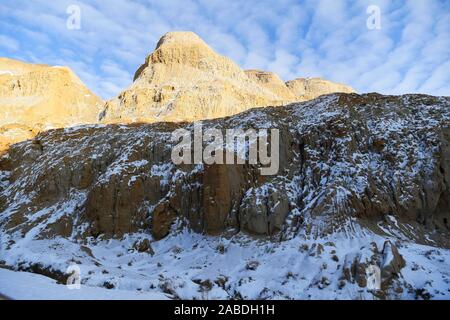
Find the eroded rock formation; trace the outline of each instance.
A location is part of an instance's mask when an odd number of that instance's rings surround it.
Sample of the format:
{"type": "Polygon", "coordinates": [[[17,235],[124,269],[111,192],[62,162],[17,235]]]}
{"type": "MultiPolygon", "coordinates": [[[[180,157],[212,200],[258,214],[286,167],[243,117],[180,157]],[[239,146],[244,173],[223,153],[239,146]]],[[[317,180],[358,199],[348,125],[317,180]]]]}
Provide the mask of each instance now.
{"type": "Polygon", "coordinates": [[[296,97],[299,101],[303,101],[315,99],[321,95],[334,93],[338,92],[347,93],[353,93],[355,92],[351,87],[341,84],[336,83],[322,79],[318,78],[300,78],[286,82],[286,86],[294,93],[296,97]]]}
{"type": "MultiPolygon", "coordinates": [[[[132,267],[133,261],[149,261],[147,276],[163,273],[169,277],[159,279],[162,290],[173,296],[183,293],[189,279],[179,280],[173,258],[183,257],[186,268],[178,273],[192,272],[193,281],[202,267],[209,276],[213,267],[204,263],[211,257],[220,272],[231,279],[218,281],[226,297],[272,298],[281,296],[303,297],[298,291],[299,280],[297,263],[305,262],[301,272],[307,276],[303,294],[331,291],[346,298],[348,290],[379,298],[428,297],[447,293],[445,273],[437,291],[430,293],[425,285],[411,279],[416,269],[433,270],[435,264],[445,265],[444,252],[414,246],[420,244],[449,249],[449,139],[450,99],[420,95],[395,96],[344,94],[333,94],[306,102],[279,107],[253,109],[228,118],[204,121],[203,128],[229,129],[238,128],[276,128],[280,130],[280,169],[277,175],[261,176],[259,165],[195,164],[174,164],[171,159],[172,148],[171,133],[178,128],[193,130],[194,124],[171,123],[87,126],[43,132],[31,140],[13,145],[0,161],[0,262],[17,269],[52,275],[59,280],[71,261],[83,261],[97,276],[87,274],[87,280],[94,285],[117,283],[109,280],[101,264],[123,263],[119,255],[126,254],[131,278],[142,273],[142,266],[132,267]],[[254,295],[246,296],[246,275],[264,280],[275,269],[281,274],[270,276],[284,286],[278,288],[262,288],[254,295]],[[415,263],[418,252],[427,256],[431,264],[415,263]],[[220,235],[200,240],[188,234],[220,235]],[[246,249],[249,237],[263,241],[260,247],[254,242],[246,249]],[[221,239],[236,239],[226,243],[234,248],[229,254],[221,239]],[[49,250],[57,255],[59,263],[46,257],[49,250]],[[380,280],[375,282],[370,273],[379,271],[380,280]],[[164,261],[172,267],[160,270],[160,261],[164,261]],[[215,242],[219,242],[216,254],[209,251],[215,242]],[[195,255],[207,255],[206,260],[191,258],[195,255]],[[247,260],[242,258],[239,252],[248,252],[247,260]],[[236,264],[243,264],[235,276],[236,264]],[[407,240],[415,247],[405,247],[407,240]],[[121,252],[111,256],[104,252],[121,252]],[[283,284],[294,282],[289,288],[283,284]],[[404,257],[401,251],[408,250],[404,257]]],[[[120,282],[126,270],[118,269],[120,282]]]]}
{"type": "MultiPolygon", "coordinates": [[[[0,59],[0,137],[4,144],[30,139],[11,146],[0,158],[0,266],[43,274],[65,282],[67,264],[78,263],[87,269],[86,283],[113,288],[120,286],[142,288],[142,283],[148,283],[148,290],[155,290],[153,275],[158,275],[158,288],[173,298],[183,297],[191,283],[198,284],[203,298],[211,291],[223,298],[310,298],[328,290],[336,297],[425,298],[448,295],[448,275],[443,271],[433,292],[428,292],[430,280],[417,282],[413,272],[427,269],[427,275],[446,268],[445,248],[449,248],[450,190],[450,98],[421,95],[387,96],[376,94],[356,95],[351,88],[319,79],[298,79],[285,83],[274,73],[255,70],[244,71],[227,58],[219,56],[193,33],[169,33],[160,40],[156,49],[136,73],[134,83],[98,113],[101,102],[66,68],[31,65],[0,59]],[[175,164],[170,156],[176,142],[170,140],[173,130],[183,128],[193,132],[195,124],[187,121],[203,119],[203,129],[278,129],[280,134],[279,169],[275,175],[260,175],[261,164],[175,164]],[[50,130],[46,129],[96,121],[98,115],[105,123],[50,130]],[[430,263],[407,261],[412,256],[426,256],[430,263]],[[261,283],[267,283],[269,273],[273,286],[258,288],[261,283]],[[217,272],[217,279],[201,278],[217,272]],[[371,276],[379,272],[379,283],[371,276]],[[247,109],[267,105],[275,107],[247,109]],[[184,264],[177,271],[179,260],[184,264]],[[160,261],[170,266],[164,269],[160,261]],[[305,101],[286,105],[291,101],[305,101]]],[[[226,151],[231,152],[235,147],[225,144],[226,151]]],[[[189,298],[199,298],[192,289],[189,298]]]]}
{"type": "Polygon", "coordinates": [[[102,100],[86,88],[80,80],[69,68],[30,64],[10,59],[0,58],[0,152],[5,151],[10,144],[32,138],[39,132],[54,128],[61,128],[81,124],[106,123],[122,123],[170,121],[190,121],[223,117],[232,115],[254,107],[282,105],[292,102],[309,100],[324,94],[336,92],[355,92],[349,87],[318,79],[298,79],[285,84],[275,73],[253,70],[243,71],[233,61],[216,53],[193,32],[169,32],[160,39],[154,52],[147,57],[144,64],[136,71],[133,84],[113,99],[104,104],[102,100]]]}
{"type": "Polygon", "coordinates": [[[45,65],[30,64],[10,59],[0,58],[0,153],[7,149],[10,144],[32,138],[39,132],[54,128],[60,128],[79,124],[94,123],[98,122],[98,115],[103,101],[86,88],[80,80],[68,67],[52,67],[45,65]]]}
{"type": "Polygon", "coordinates": [[[195,34],[191,32],[170,32],[163,36],[156,46],[155,51],[146,58],[145,62],[137,71],[134,78],[134,83],[116,98],[108,101],[101,116],[103,122],[110,123],[148,122],[167,121],[190,121],[216,118],[233,115],[254,107],[285,105],[292,102],[309,100],[324,94],[336,92],[354,92],[353,88],[318,79],[306,80],[299,79],[292,81],[290,85],[285,83],[274,73],[255,70],[244,71],[231,60],[216,53],[201,39],[195,34]]]}
{"type": "MultiPolygon", "coordinates": [[[[280,130],[280,168],[278,176],[261,176],[256,165],[174,165],[171,160],[171,131],[180,126],[192,129],[192,125],[172,124],[86,127],[72,130],[64,129],[42,133],[33,140],[13,147],[0,163],[4,179],[0,196],[3,228],[26,231],[36,224],[34,217],[55,220],[44,228],[48,234],[82,235],[77,228],[86,222],[88,226],[83,232],[93,236],[117,237],[140,230],[150,230],[157,239],[165,237],[176,220],[185,220],[194,231],[215,234],[239,230],[256,235],[270,235],[312,227],[317,235],[346,230],[352,220],[381,234],[384,230],[378,223],[389,223],[391,217],[415,225],[416,230],[440,230],[429,237],[445,246],[450,210],[448,206],[449,184],[449,99],[414,95],[399,97],[372,95],[329,95],[307,103],[273,108],[257,109],[226,119],[205,122],[203,126],[223,129],[240,127],[265,128],[268,122],[280,130]],[[304,224],[307,219],[323,219],[323,223],[304,224]]],[[[397,226],[408,237],[427,243],[426,237],[397,226]]]]}

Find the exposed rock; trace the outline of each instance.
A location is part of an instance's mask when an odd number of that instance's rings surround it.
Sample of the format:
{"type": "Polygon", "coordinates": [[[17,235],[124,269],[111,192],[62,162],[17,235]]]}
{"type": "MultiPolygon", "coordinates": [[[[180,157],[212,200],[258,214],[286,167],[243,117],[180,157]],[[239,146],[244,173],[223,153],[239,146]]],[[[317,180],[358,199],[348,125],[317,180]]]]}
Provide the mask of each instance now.
{"type": "Polygon", "coordinates": [[[243,166],[237,165],[218,164],[206,166],[203,177],[203,205],[202,203],[204,225],[203,230],[210,234],[220,234],[225,228],[230,211],[237,210],[245,189],[246,184],[244,179],[245,175],[243,166]]]}
{"type": "Polygon", "coordinates": [[[154,255],[154,251],[152,247],[149,239],[144,239],[140,241],[139,241],[134,244],[134,247],[138,252],[143,253],[148,253],[152,255],[154,255]]]}
{"type": "Polygon", "coordinates": [[[170,207],[167,202],[163,202],[157,205],[153,212],[151,229],[153,237],[157,240],[161,239],[168,235],[171,227],[175,220],[176,216],[176,212],[172,209],[170,207]]]}
{"type": "Polygon", "coordinates": [[[406,263],[402,256],[399,253],[397,248],[388,240],[384,242],[382,251],[380,252],[374,243],[371,248],[366,247],[360,248],[360,254],[347,256],[343,267],[341,279],[349,282],[353,282],[357,283],[359,287],[368,289],[373,291],[376,296],[382,298],[387,296],[389,291],[393,289],[399,291],[396,293],[401,293],[401,287],[397,281],[401,275],[401,269],[405,267],[406,263]]]}
{"type": "Polygon", "coordinates": [[[263,71],[257,70],[246,70],[245,72],[249,78],[253,80],[263,87],[273,92],[276,96],[280,97],[280,100],[291,101],[291,102],[296,101],[303,101],[305,100],[300,100],[298,95],[289,88],[284,81],[282,81],[278,75],[272,72],[263,71]]]}
{"type": "Polygon", "coordinates": [[[0,153],[5,150],[10,144],[32,138],[39,132],[53,128],[60,128],[79,124],[94,123],[98,122],[98,114],[103,103],[101,99],[87,89],[81,81],[68,67],[53,67],[45,65],[30,64],[6,58],[0,58],[0,153]]]}
{"type": "Polygon", "coordinates": [[[191,121],[218,118],[233,115],[254,107],[282,105],[292,102],[303,101],[324,94],[334,92],[354,92],[351,88],[325,81],[309,83],[300,90],[298,85],[291,86],[293,90],[287,85],[274,73],[254,70],[244,71],[231,60],[216,53],[201,39],[195,34],[191,32],[169,32],[160,39],[153,53],[148,56],[143,64],[136,72],[133,84],[113,99],[107,102],[101,116],[103,122],[110,123],[150,122],[167,121],[191,121]]]}
{"type": "MultiPolygon", "coordinates": [[[[392,229],[420,243],[448,246],[448,231],[443,221],[450,218],[450,211],[445,198],[449,189],[448,169],[449,155],[449,99],[417,95],[398,97],[375,95],[338,94],[323,97],[313,101],[281,107],[254,110],[229,118],[205,122],[204,127],[229,128],[266,128],[268,123],[280,130],[280,168],[278,176],[260,176],[259,165],[174,165],[170,158],[172,146],[170,135],[175,128],[193,129],[189,124],[165,124],[118,126],[93,126],[71,129],[54,130],[39,134],[35,140],[14,145],[0,161],[1,180],[0,199],[0,227],[9,232],[19,231],[25,234],[39,225],[39,237],[49,237],[57,235],[118,237],[141,230],[150,231],[156,240],[169,235],[177,220],[197,232],[216,235],[228,230],[256,235],[272,235],[281,233],[285,237],[293,236],[299,229],[316,238],[334,232],[352,232],[355,222],[383,236],[392,229]],[[373,149],[373,140],[385,140],[383,149],[373,149]],[[415,227],[414,235],[405,224],[415,227]],[[290,219],[299,215],[303,219],[290,219]]],[[[386,272],[395,271],[397,264],[386,266],[386,272]]]]}
{"type": "Polygon", "coordinates": [[[318,78],[300,78],[286,82],[286,85],[299,101],[311,100],[325,94],[329,94],[338,92],[347,93],[353,93],[356,91],[348,86],[318,78]]]}
{"type": "MultiPolygon", "coordinates": [[[[407,260],[422,253],[430,263],[425,270],[427,275],[438,266],[444,271],[447,255],[424,249],[416,243],[444,248],[450,248],[447,222],[450,217],[448,202],[450,146],[449,141],[450,98],[419,95],[394,96],[343,94],[333,94],[310,101],[286,106],[252,110],[228,118],[204,121],[203,127],[223,130],[231,128],[254,129],[276,128],[280,130],[279,170],[277,175],[261,176],[260,164],[221,165],[189,164],[175,165],[171,159],[171,133],[178,127],[193,131],[193,123],[168,123],[92,126],[52,130],[38,134],[34,139],[13,145],[0,161],[0,258],[17,270],[56,270],[63,274],[69,260],[79,261],[93,266],[99,273],[116,260],[96,254],[112,243],[117,254],[136,254],[123,271],[120,264],[110,274],[86,279],[90,284],[101,285],[105,281],[119,288],[127,279],[112,282],[113,275],[133,273],[133,277],[143,273],[134,258],[144,259],[150,271],[144,276],[165,273],[150,284],[151,288],[169,292],[176,297],[183,296],[185,284],[167,273],[166,267],[179,260],[193,279],[210,279],[197,277],[203,268],[222,274],[223,267],[229,280],[222,290],[217,286],[207,293],[213,295],[219,290],[228,298],[248,298],[248,288],[266,280],[267,270],[276,270],[284,285],[275,290],[261,285],[254,298],[294,297],[307,298],[310,293],[331,291],[340,297],[365,298],[428,297],[429,284],[409,282],[410,271],[404,273],[405,262],[395,244],[395,239],[414,242],[409,248],[403,243],[398,247],[407,260]],[[130,247],[146,249],[145,238],[158,250],[155,254],[144,255],[131,252],[130,247]],[[381,273],[381,290],[376,290],[370,275],[376,265],[381,273]],[[245,265],[232,265],[236,261],[259,261],[258,267],[245,265]],[[236,266],[250,276],[237,277],[232,273],[236,266]],[[306,266],[304,275],[298,275],[291,267],[306,266]],[[37,260],[46,261],[38,269],[29,269],[37,260]],[[48,260],[46,254],[51,249],[58,262],[48,260]],[[226,252],[216,246],[221,243],[226,243],[226,252]],[[283,276],[288,271],[297,276],[289,278],[283,276]],[[199,236],[193,232],[222,237],[199,236]],[[297,294],[299,284],[305,295],[297,294]],[[341,277],[333,276],[332,272],[342,272],[341,277]],[[217,259],[228,261],[222,266],[217,259]]],[[[442,278],[432,295],[447,294],[447,279],[442,278]]]]}
{"type": "Polygon", "coordinates": [[[403,257],[399,254],[398,250],[395,245],[393,245],[389,240],[384,243],[383,249],[381,253],[383,257],[381,264],[381,271],[382,283],[387,286],[392,279],[392,278],[396,276],[400,273],[402,268],[406,267],[406,263],[403,257]]]}
{"type": "Polygon", "coordinates": [[[145,62],[136,73],[134,83],[116,98],[108,102],[102,115],[102,121],[107,122],[127,122],[143,121],[147,122],[164,121],[189,121],[227,116],[245,110],[244,105],[248,108],[256,106],[267,106],[275,103],[278,99],[273,93],[259,86],[248,78],[244,72],[234,63],[229,59],[217,54],[209,47],[195,34],[191,32],[170,32],[162,37],[153,53],[148,56],[145,62]]]}
{"type": "Polygon", "coordinates": [[[249,270],[253,271],[257,270],[258,267],[260,263],[257,261],[249,261],[246,265],[246,269],[249,270]]]}
{"type": "Polygon", "coordinates": [[[285,190],[273,189],[256,188],[248,191],[241,205],[239,219],[242,229],[251,233],[269,235],[281,230],[286,217],[289,212],[289,201],[285,190]]]}

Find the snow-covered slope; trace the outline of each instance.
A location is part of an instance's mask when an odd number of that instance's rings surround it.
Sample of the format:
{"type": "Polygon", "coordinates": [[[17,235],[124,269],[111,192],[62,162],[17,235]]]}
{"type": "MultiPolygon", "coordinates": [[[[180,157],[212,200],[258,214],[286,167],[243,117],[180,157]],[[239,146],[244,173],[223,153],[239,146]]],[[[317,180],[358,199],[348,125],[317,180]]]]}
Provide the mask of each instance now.
{"type": "Polygon", "coordinates": [[[0,162],[0,263],[16,269],[41,273],[64,282],[68,275],[64,274],[69,265],[76,264],[81,268],[83,285],[128,290],[166,293],[172,298],[254,298],[258,299],[289,298],[365,299],[380,298],[449,298],[449,218],[450,149],[449,138],[450,99],[418,95],[395,96],[334,94],[303,103],[274,108],[256,109],[231,117],[203,122],[204,128],[276,128],[280,130],[280,171],[276,176],[261,176],[256,165],[174,165],[170,158],[173,143],[169,136],[175,128],[192,129],[192,124],[139,124],[124,126],[87,126],[44,132],[34,139],[14,146],[0,162]],[[380,270],[380,287],[375,289],[368,283],[373,266],[380,270]]]}
{"type": "Polygon", "coordinates": [[[56,281],[41,275],[25,272],[18,272],[5,269],[0,269],[0,292],[5,298],[12,299],[41,300],[167,300],[168,298],[163,294],[124,290],[110,290],[103,288],[83,286],[78,289],[73,288],[69,289],[66,285],[57,284],[56,281]]]}
{"type": "Polygon", "coordinates": [[[56,276],[55,270],[64,270],[75,263],[80,267],[81,290],[70,290],[61,284],[49,285],[49,280],[42,288],[40,282],[34,282],[27,273],[25,278],[17,274],[13,277],[0,271],[0,293],[18,299],[51,299],[55,298],[72,299],[83,297],[89,299],[131,298],[146,299],[153,295],[154,299],[162,299],[164,293],[169,298],[194,299],[376,299],[380,298],[411,299],[450,299],[450,274],[448,266],[450,261],[450,250],[417,244],[407,241],[398,241],[394,238],[368,234],[350,238],[338,236],[314,240],[303,237],[299,237],[283,242],[256,240],[242,235],[229,238],[200,235],[185,230],[152,243],[153,255],[133,249],[136,240],[149,237],[144,234],[129,236],[119,240],[89,241],[83,245],[61,238],[31,241],[3,255],[7,263],[27,269],[28,263],[36,263],[54,268],[47,276],[56,276]],[[353,262],[370,258],[374,241],[380,250],[387,239],[396,241],[400,254],[406,259],[406,265],[395,278],[393,286],[385,293],[380,294],[366,286],[360,287],[352,269],[353,262]],[[97,291],[90,289],[96,287],[107,288],[111,291],[120,290],[109,294],[101,290],[97,291]],[[23,290],[23,282],[28,284],[27,290],[23,290]],[[36,293],[37,286],[43,290],[36,293]]]}

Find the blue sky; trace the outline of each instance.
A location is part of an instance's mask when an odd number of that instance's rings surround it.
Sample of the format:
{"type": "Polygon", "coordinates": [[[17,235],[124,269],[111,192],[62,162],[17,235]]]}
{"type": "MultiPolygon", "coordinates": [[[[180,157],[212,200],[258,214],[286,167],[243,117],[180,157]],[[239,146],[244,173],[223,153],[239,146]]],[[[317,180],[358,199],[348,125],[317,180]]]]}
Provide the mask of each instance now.
{"type": "Polygon", "coordinates": [[[397,94],[417,92],[438,95],[450,95],[450,0],[362,0],[358,1],[338,0],[281,0],[275,1],[255,0],[157,0],[82,0],[1,0],[0,5],[0,55],[32,62],[70,66],[91,89],[104,98],[113,97],[132,82],[133,73],[154,48],[159,38],[168,31],[185,30],[194,31],[219,53],[230,57],[244,69],[254,68],[275,71],[285,80],[317,76],[351,85],[359,92],[378,92],[388,94],[397,94]],[[81,8],[81,30],[69,30],[66,25],[68,17],[67,8],[75,4],[81,8]],[[366,11],[369,5],[377,5],[381,11],[381,30],[370,30],[366,23],[369,16],[366,11]]]}

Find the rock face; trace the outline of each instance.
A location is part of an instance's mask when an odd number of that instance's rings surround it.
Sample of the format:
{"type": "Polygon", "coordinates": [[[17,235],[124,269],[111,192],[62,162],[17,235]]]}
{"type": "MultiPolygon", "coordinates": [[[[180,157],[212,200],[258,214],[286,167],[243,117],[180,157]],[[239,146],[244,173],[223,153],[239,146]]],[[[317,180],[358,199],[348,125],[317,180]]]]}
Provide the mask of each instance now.
{"type": "Polygon", "coordinates": [[[342,273],[341,280],[355,283],[361,288],[367,288],[375,293],[378,297],[385,298],[389,290],[399,285],[398,279],[401,275],[401,271],[406,265],[404,258],[399,252],[396,246],[389,241],[385,241],[380,251],[376,243],[372,242],[369,246],[360,248],[359,254],[350,254],[345,257],[344,266],[342,273]]]}
{"type": "MultiPolygon", "coordinates": [[[[116,98],[104,104],[67,68],[28,64],[0,58],[0,266],[39,273],[65,283],[67,266],[75,262],[88,271],[83,283],[110,288],[130,287],[147,290],[159,289],[174,298],[208,298],[210,293],[226,299],[310,298],[312,293],[316,298],[429,298],[449,295],[448,260],[450,256],[450,98],[421,95],[387,96],[376,94],[356,95],[351,88],[320,79],[298,79],[285,83],[274,73],[256,70],[243,71],[229,59],[218,55],[194,33],[167,33],[136,73],[134,83],[116,98]],[[226,164],[218,163],[176,164],[171,157],[176,142],[170,139],[177,128],[195,132],[196,124],[187,122],[202,119],[203,130],[213,129],[224,134],[226,129],[279,129],[278,170],[274,175],[261,175],[262,164],[226,164]],[[66,128],[62,127],[88,123],[95,124],[66,128]],[[418,282],[417,269],[422,272],[418,282]]],[[[226,153],[245,150],[245,143],[225,144],[226,153]]],[[[236,155],[240,160],[247,157],[246,152],[236,155]]]]}
{"type": "Polygon", "coordinates": [[[354,93],[355,91],[351,88],[347,86],[318,78],[300,78],[286,82],[286,86],[293,92],[300,101],[313,100],[321,95],[334,93],[338,92],[347,93],[354,93]]]}
{"type": "Polygon", "coordinates": [[[145,62],[137,71],[134,78],[134,83],[116,98],[107,102],[101,116],[103,122],[110,123],[148,122],[167,121],[190,121],[217,118],[232,115],[254,107],[282,105],[292,102],[305,100],[324,94],[334,92],[355,92],[351,88],[329,82],[311,83],[302,87],[297,83],[292,89],[288,86],[275,74],[256,70],[243,71],[231,60],[216,53],[201,39],[195,34],[191,32],[170,32],[163,36],[158,43],[155,51],[146,58],[145,62]]]}
{"type": "Polygon", "coordinates": [[[211,234],[241,231],[255,235],[272,235],[281,232],[287,237],[302,228],[318,236],[347,230],[352,219],[379,234],[388,234],[391,227],[421,243],[428,243],[425,229],[435,230],[429,237],[436,243],[448,246],[450,160],[449,137],[449,99],[415,95],[396,97],[376,95],[328,95],[314,101],[275,108],[257,109],[227,119],[204,122],[205,128],[212,127],[222,130],[229,128],[266,128],[268,123],[280,130],[280,174],[262,177],[257,165],[229,165],[223,164],[201,165],[174,165],[171,159],[171,132],[180,126],[191,130],[193,125],[163,123],[155,125],[101,126],[49,131],[32,140],[13,147],[0,163],[3,179],[0,193],[1,227],[7,230],[26,232],[39,220],[51,219],[53,223],[45,225],[42,234],[84,235],[118,237],[141,230],[150,230],[156,240],[164,238],[177,220],[184,221],[196,232],[211,234]],[[415,233],[406,227],[401,227],[401,221],[415,226],[415,233]],[[324,221],[320,223],[306,222],[310,219],[324,221]],[[89,226],[80,233],[80,228],[85,223],[89,226]]]}
{"type": "Polygon", "coordinates": [[[93,123],[97,122],[102,100],[87,89],[76,75],[69,69],[65,67],[52,67],[45,65],[30,64],[0,57],[0,154],[12,143],[32,138],[39,132],[52,128],[57,128],[80,124],[93,123]]]}
{"type": "Polygon", "coordinates": [[[299,99],[298,95],[287,87],[286,83],[281,80],[279,76],[272,72],[269,72],[257,70],[246,70],[245,72],[248,77],[262,87],[270,91],[274,94],[279,97],[278,105],[284,101],[306,101],[299,99]]]}
{"type": "Polygon", "coordinates": [[[203,128],[228,129],[256,129],[275,128],[280,130],[279,170],[275,175],[261,176],[260,165],[196,164],[174,164],[170,156],[175,143],[171,139],[172,131],[182,128],[192,131],[194,124],[168,123],[117,125],[96,125],[46,131],[29,141],[13,145],[0,161],[0,262],[17,269],[50,274],[65,272],[68,263],[79,261],[96,275],[85,280],[92,285],[101,285],[106,281],[117,287],[147,282],[148,278],[133,279],[139,275],[166,275],[153,281],[160,281],[159,288],[175,296],[184,292],[190,280],[177,278],[179,274],[190,274],[194,283],[203,283],[210,278],[198,278],[201,269],[205,277],[216,272],[221,280],[210,279],[211,287],[220,286],[223,298],[242,297],[259,298],[292,297],[308,298],[310,293],[322,298],[359,298],[359,292],[382,298],[411,297],[416,292],[428,292],[422,280],[415,283],[414,271],[425,267],[423,274],[428,280],[438,264],[443,278],[437,277],[442,294],[448,294],[446,255],[449,247],[450,133],[450,98],[419,95],[394,96],[345,94],[332,94],[310,101],[286,106],[255,109],[227,118],[204,121],[203,128]],[[267,283],[267,273],[279,287],[261,287],[255,295],[248,296],[247,290],[254,292],[255,283],[267,283]],[[115,264],[114,277],[106,278],[103,268],[115,264]],[[376,282],[368,275],[378,270],[380,289],[371,289],[376,282]],[[304,269],[308,280],[299,295],[298,287],[304,269]],[[436,247],[428,253],[422,246],[415,247],[417,243],[436,247]],[[249,240],[249,235],[262,241],[261,247],[249,240]],[[200,234],[221,236],[200,239],[200,234]],[[326,239],[338,239],[340,243],[331,243],[326,239]],[[129,284],[123,276],[128,269],[129,284]],[[406,248],[405,240],[415,245],[406,248]]]}
{"type": "Polygon", "coordinates": [[[105,123],[120,123],[174,121],[191,121],[229,116],[254,107],[275,106],[312,99],[324,94],[336,92],[354,92],[352,88],[322,80],[299,79],[285,83],[274,73],[255,70],[243,71],[231,60],[216,53],[193,32],[170,32],[161,38],[154,52],[147,57],[144,64],[137,70],[132,85],[106,104],[99,98],[85,87],[78,77],[68,68],[31,64],[0,57],[0,153],[4,152],[10,144],[32,138],[39,132],[49,129],[66,127],[80,124],[105,123]]]}

